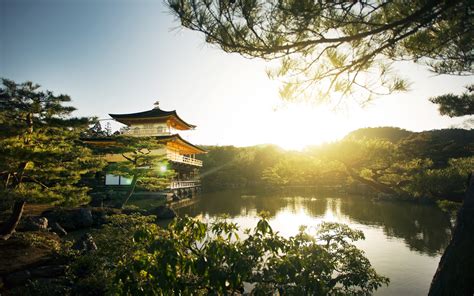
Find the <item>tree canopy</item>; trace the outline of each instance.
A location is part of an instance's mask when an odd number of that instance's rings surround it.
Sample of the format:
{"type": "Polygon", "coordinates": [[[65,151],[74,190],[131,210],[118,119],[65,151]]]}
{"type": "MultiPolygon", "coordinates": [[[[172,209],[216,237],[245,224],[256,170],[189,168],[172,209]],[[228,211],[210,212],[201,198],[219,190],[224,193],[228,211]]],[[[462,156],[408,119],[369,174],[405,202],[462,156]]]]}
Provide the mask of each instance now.
{"type": "Polygon", "coordinates": [[[432,71],[441,74],[472,74],[474,27],[472,1],[420,0],[407,2],[395,0],[372,1],[368,0],[353,1],[249,0],[167,0],[170,9],[180,19],[182,26],[205,34],[206,42],[217,45],[226,52],[238,53],[248,57],[280,60],[279,69],[270,72],[270,76],[282,79],[283,83],[280,93],[285,100],[301,97],[322,101],[341,96],[351,96],[363,102],[374,95],[407,89],[407,83],[391,70],[391,62],[405,60],[421,63],[429,66],[432,71]]]}
{"type": "MultiPolygon", "coordinates": [[[[156,139],[152,137],[137,137],[121,135],[114,135],[105,137],[111,144],[104,146],[98,145],[94,145],[94,141],[90,141],[92,150],[98,155],[119,155],[122,161],[110,162],[106,169],[108,173],[129,178],[130,180],[130,186],[122,205],[123,208],[133,194],[137,185],[148,190],[153,191],[161,190],[165,188],[169,185],[170,179],[174,176],[174,172],[168,169],[166,158],[160,151],[164,146],[158,143],[156,139]]],[[[102,133],[99,129],[99,136],[102,133]]],[[[97,128],[93,127],[96,132],[97,128]]]]}
{"type": "Polygon", "coordinates": [[[76,204],[86,201],[88,188],[78,184],[83,174],[101,169],[103,163],[92,155],[91,151],[83,145],[79,139],[80,133],[87,128],[90,122],[90,118],[75,118],[70,115],[76,108],[64,105],[72,100],[68,95],[55,95],[50,91],[39,91],[40,86],[29,82],[19,84],[3,78],[0,90],[0,165],[0,188],[4,197],[19,198],[37,201],[60,202],[71,204],[76,204]]]}
{"type": "Polygon", "coordinates": [[[466,87],[467,91],[460,95],[451,94],[447,94],[431,98],[430,99],[431,102],[439,106],[439,111],[441,115],[446,115],[450,117],[457,117],[469,115],[474,115],[474,84],[472,84],[466,87]]]}
{"type": "Polygon", "coordinates": [[[406,198],[426,198],[459,200],[465,189],[465,177],[474,160],[472,153],[474,145],[474,131],[459,129],[448,129],[419,132],[414,132],[392,127],[358,129],[350,133],[342,140],[317,146],[309,147],[304,151],[285,151],[274,146],[259,146],[239,148],[230,146],[216,147],[206,147],[208,153],[199,157],[204,160],[202,179],[203,188],[208,191],[233,188],[260,188],[273,189],[313,187],[319,190],[338,190],[342,187],[351,192],[368,193],[362,187],[368,187],[372,193],[379,192],[406,198]],[[360,182],[368,186],[359,186],[360,182]]]}
{"type": "Polygon", "coordinates": [[[131,256],[124,257],[122,253],[119,263],[118,284],[114,284],[118,294],[177,295],[232,295],[243,292],[245,283],[252,283],[252,295],[271,295],[277,291],[286,295],[368,295],[382,286],[388,284],[389,280],[376,272],[363,252],[352,243],[365,238],[362,232],[337,223],[322,223],[314,234],[310,234],[307,228],[302,228],[298,234],[292,237],[286,238],[273,231],[264,213],[254,229],[245,231],[243,238],[239,238],[242,234],[237,224],[222,220],[205,223],[186,217],[173,221],[165,230],[152,225],[147,225],[136,230],[132,246],[136,250],[131,256]]]}

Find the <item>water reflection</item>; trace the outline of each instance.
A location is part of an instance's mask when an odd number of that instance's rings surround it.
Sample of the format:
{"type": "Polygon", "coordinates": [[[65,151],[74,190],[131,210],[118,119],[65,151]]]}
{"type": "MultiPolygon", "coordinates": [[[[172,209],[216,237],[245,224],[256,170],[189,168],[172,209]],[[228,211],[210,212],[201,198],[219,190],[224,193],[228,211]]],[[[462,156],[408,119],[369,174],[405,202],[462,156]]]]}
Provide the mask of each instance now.
{"type": "Polygon", "coordinates": [[[203,194],[199,202],[178,211],[181,215],[185,214],[207,220],[226,214],[243,228],[251,228],[257,224],[257,212],[266,211],[271,215],[270,223],[273,229],[285,236],[295,235],[300,225],[316,225],[323,221],[332,221],[345,223],[364,232],[366,240],[357,242],[357,246],[366,252],[367,257],[378,272],[390,278],[390,285],[377,291],[374,295],[426,295],[432,278],[438,264],[440,255],[447,245],[450,238],[450,222],[439,209],[433,206],[415,204],[404,202],[375,202],[370,199],[356,196],[338,196],[331,194],[305,192],[301,193],[272,194],[244,195],[235,191],[203,194]]]}
{"type": "MultiPolygon", "coordinates": [[[[268,211],[272,219],[273,224],[282,225],[283,228],[277,230],[285,232],[285,226],[296,230],[300,224],[313,223],[320,220],[341,222],[351,224],[359,224],[381,228],[387,238],[401,238],[410,250],[415,251],[431,256],[438,255],[443,251],[450,239],[450,223],[446,216],[436,207],[403,202],[377,202],[367,198],[351,196],[336,196],[312,194],[301,194],[296,196],[280,195],[243,195],[235,191],[229,191],[202,195],[200,202],[179,210],[179,214],[187,214],[193,216],[202,215],[208,217],[214,217],[226,214],[233,218],[240,220],[245,217],[255,220],[255,215],[261,211],[268,211]]],[[[251,227],[251,225],[243,225],[243,227],[251,227]]]]}
{"type": "Polygon", "coordinates": [[[364,199],[365,201],[355,198],[347,198],[341,205],[341,211],[350,216],[352,220],[362,224],[373,225],[378,225],[383,228],[384,232],[387,237],[393,237],[402,238],[410,249],[432,256],[443,252],[449,241],[450,237],[450,223],[448,219],[440,210],[433,206],[408,203],[406,202],[374,202],[369,199],[364,199]]]}

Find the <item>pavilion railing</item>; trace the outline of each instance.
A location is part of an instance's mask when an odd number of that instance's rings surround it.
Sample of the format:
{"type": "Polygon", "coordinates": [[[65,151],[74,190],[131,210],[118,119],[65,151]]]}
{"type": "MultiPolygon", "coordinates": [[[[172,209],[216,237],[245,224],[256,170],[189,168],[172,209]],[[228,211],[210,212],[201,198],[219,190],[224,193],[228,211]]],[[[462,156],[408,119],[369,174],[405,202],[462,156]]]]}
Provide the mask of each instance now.
{"type": "Polygon", "coordinates": [[[171,181],[169,188],[172,189],[191,188],[200,186],[200,181],[198,180],[189,180],[185,181],[171,181]]]}
{"type": "Polygon", "coordinates": [[[172,151],[167,151],[167,159],[170,161],[188,164],[191,165],[202,167],[202,161],[194,158],[188,157],[172,151]]]}
{"type": "Polygon", "coordinates": [[[155,136],[166,135],[170,135],[170,131],[166,129],[160,128],[132,128],[127,130],[126,131],[125,129],[124,134],[134,136],[155,136]]]}

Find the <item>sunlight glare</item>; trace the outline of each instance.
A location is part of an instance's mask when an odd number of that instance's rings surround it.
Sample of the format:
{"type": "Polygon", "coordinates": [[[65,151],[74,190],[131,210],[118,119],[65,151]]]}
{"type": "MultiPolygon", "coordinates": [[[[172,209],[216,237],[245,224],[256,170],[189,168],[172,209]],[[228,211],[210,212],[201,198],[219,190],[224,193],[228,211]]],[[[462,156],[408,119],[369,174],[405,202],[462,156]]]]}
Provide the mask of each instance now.
{"type": "Polygon", "coordinates": [[[305,104],[289,104],[289,105],[275,111],[270,120],[273,124],[273,128],[267,132],[271,142],[285,149],[300,150],[309,145],[316,145],[342,138],[351,128],[347,124],[347,120],[342,113],[337,113],[327,108],[320,106],[313,106],[305,104]]]}
{"type": "Polygon", "coordinates": [[[312,217],[301,207],[296,213],[287,209],[279,212],[269,221],[273,228],[278,230],[282,235],[286,237],[293,236],[298,233],[300,226],[306,226],[311,227],[315,226],[320,223],[316,218],[312,217]]]}

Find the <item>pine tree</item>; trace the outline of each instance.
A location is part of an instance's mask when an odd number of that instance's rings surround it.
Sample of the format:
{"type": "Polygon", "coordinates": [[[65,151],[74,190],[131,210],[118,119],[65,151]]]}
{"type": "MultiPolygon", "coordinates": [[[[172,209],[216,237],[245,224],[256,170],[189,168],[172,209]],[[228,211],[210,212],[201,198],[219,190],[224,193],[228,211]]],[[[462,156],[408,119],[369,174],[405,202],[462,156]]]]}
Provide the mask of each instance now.
{"type": "Polygon", "coordinates": [[[87,192],[88,188],[77,184],[84,174],[102,169],[103,162],[93,155],[90,149],[84,146],[79,139],[80,132],[87,128],[90,123],[90,118],[79,118],[71,117],[74,107],[62,105],[71,101],[70,97],[66,95],[55,95],[50,91],[41,91],[39,85],[28,82],[18,84],[10,80],[2,79],[2,85],[0,89],[0,126],[0,188],[3,201],[22,200],[57,204],[74,205],[83,203],[88,200],[87,192]]]}
{"type": "Polygon", "coordinates": [[[438,105],[440,114],[442,115],[446,115],[450,117],[454,117],[469,116],[474,115],[474,84],[466,86],[466,92],[460,95],[451,94],[447,94],[431,98],[430,99],[431,102],[438,105]]]}
{"type": "Polygon", "coordinates": [[[158,143],[154,137],[135,137],[120,135],[109,136],[104,138],[108,140],[109,145],[94,145],[94,141],[89,141],[96,154],[109,155],[119,155],[120,161],[110,163],[106,170],[108,173],[124,177],[130,178],[131,182],[122,205],[123,208],[134,193],[137,186],[153,191],[161,190],[167,187],[174,172],[168,169],[164,153],[163,145],[158,143]]]}
{"type": "Polygon", "coordinates": [[[303,99],[321,101],[333,100],[336,105],[343,98],[352,98],[363,104],[374,96],[406,90],[409,84],[391,68],[391,63],[402,60],[427,65],[431,71],[441,74],[473,74],[473,50],[474,38],[473,1],[418,0],[406,1],[387,0],[375,1],[359,0],[349,1],[320,1],[285,0],[279,1],[257,0],[248,1],[242,0],[166,0],[171,11],[178,19],[183,27],[202,33],[206,42],[217,46],[226,52],[237,53],[246,57],[280,61],[275,71],[269,71],[270,77],[280,79],[282,83],[280,94],[286,100],[303,99]]]}

